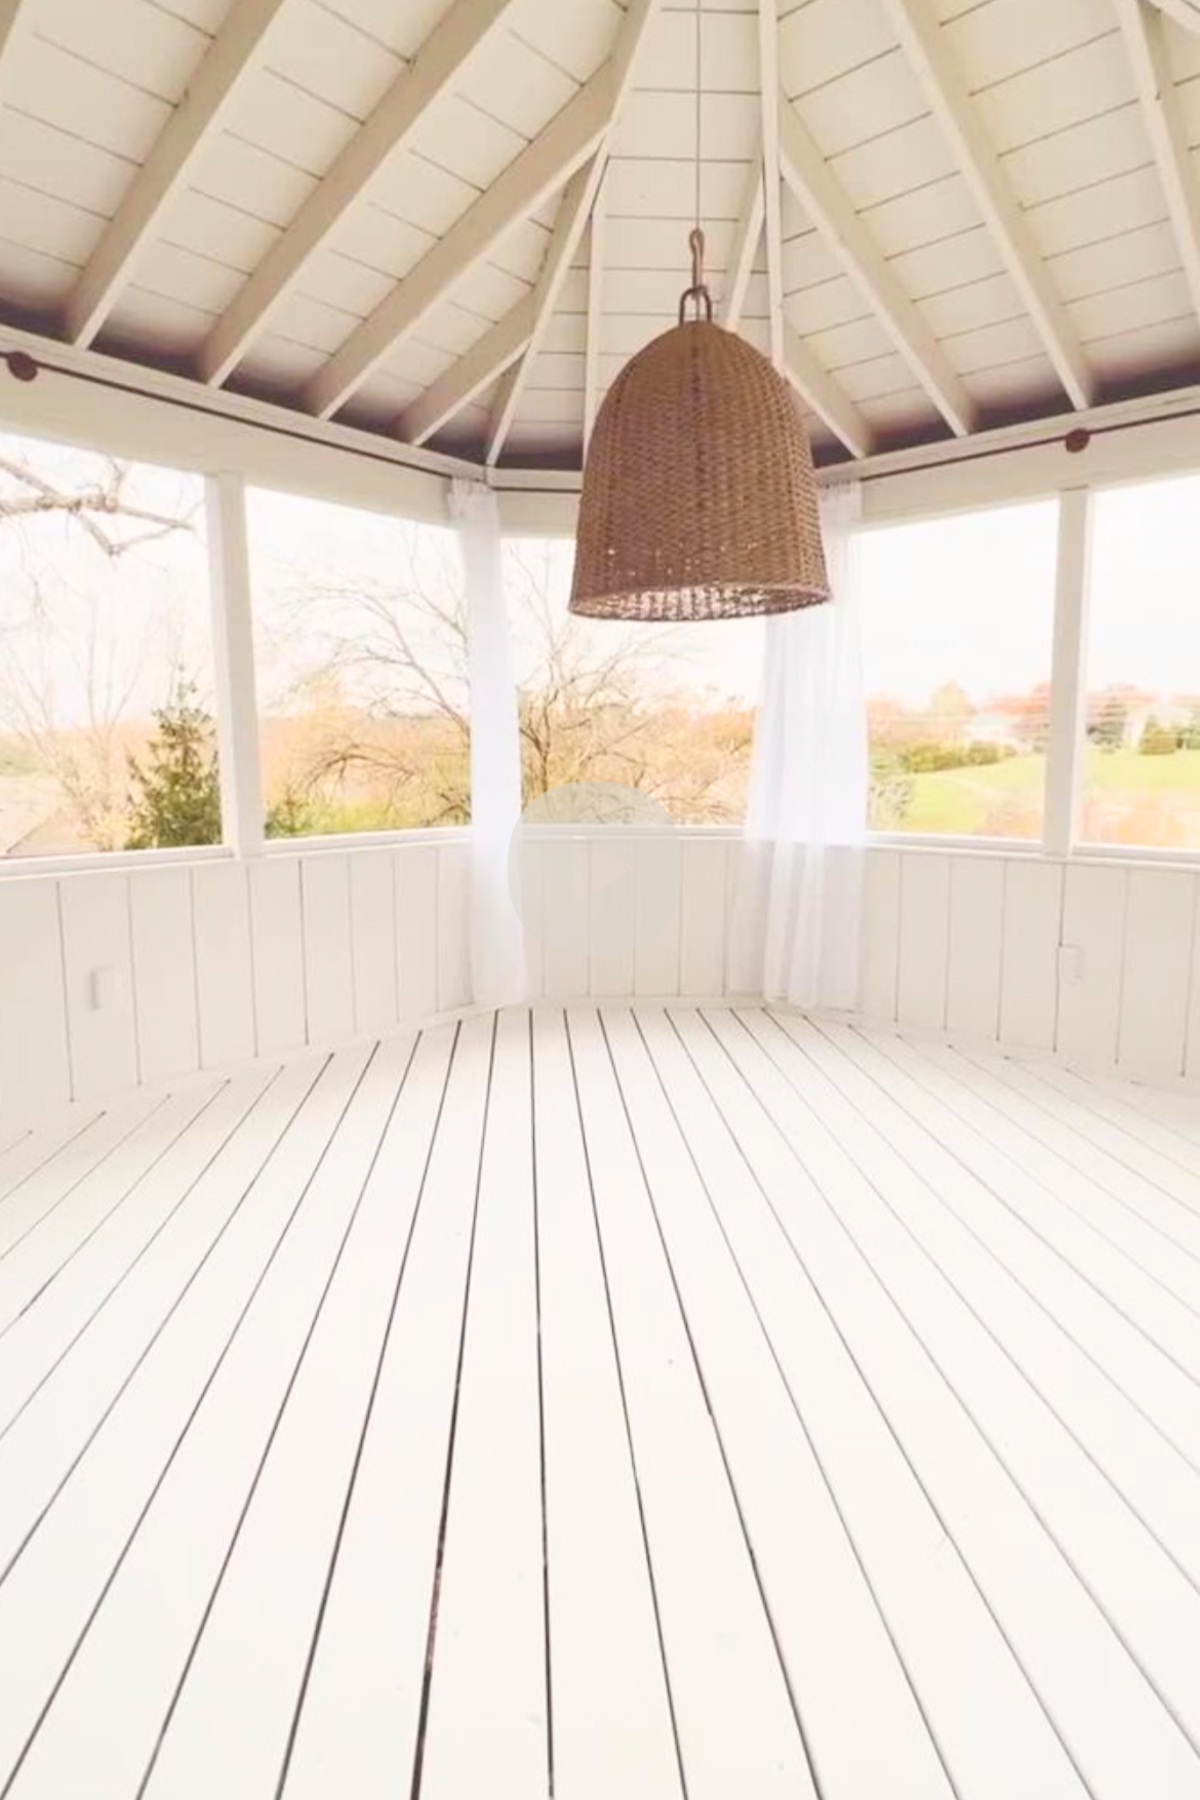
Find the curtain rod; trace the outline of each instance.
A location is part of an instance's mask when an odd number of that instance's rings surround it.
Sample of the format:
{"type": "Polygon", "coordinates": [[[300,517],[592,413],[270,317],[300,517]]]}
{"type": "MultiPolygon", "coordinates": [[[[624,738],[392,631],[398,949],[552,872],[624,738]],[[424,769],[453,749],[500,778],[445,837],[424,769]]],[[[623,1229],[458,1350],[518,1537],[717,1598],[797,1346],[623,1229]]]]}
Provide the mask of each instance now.
{"type": "MultiPolygon", "coordinates": [[[[122,394],[131,394],[226,423],[238,424],[307,445],[384,465],[444,479],[452,479],[450,471],[440,471],[404,457],[327,441],[297,428],[267,420],[244,419],[196,399],[164,395],[130,382],[70,367],[23,350],[0,352],[0,361],[6,363],[13,378],[22,382],[32,382],[42,370],[92,386],[122,394]]],[[[485,479],[485,471],[480,464],[480,480],[485,479]]],[[[405,446],[397,439],[397,449],[402,452],[405,446]]],[[[455,472],[469,479],[464,470],[455,472]]]]}
{"type": "MultiPolygon", "coordinates": [[[[42,370],[118,393],[130,393],[222,421],[244,424],[269,434],[387,466],[432,475],[440,473],[403,456],[327,442],[301,430],[268,421],[239,419],[199,400],[163,396],[132,383],[73,368],[22,350],[0,353],[14,379],[31,383],[42,370]]],[[[864,484],[1020,453],[1028,450],[1062,444],[1072,455],[1084,452],[1093,438],[1200,416],[1200,404],[1146,418],[1119,421],[1088,427],[1070,427],[1064,432],[1029,442],[989,446],[951,457],[935,457],[894,470],[854,475],[854,460],[828,466],[847,480],[858,480],[864,484]]],[[[556,486],[523,483],[509,488],[497,487],[492,491],[554,495],[575,491],[556,486]]],[[[479,480],[487,482],[488,470],[479,464],[479,480]]]]}
{"type": "MultiPolygon", "coordinates": [[[[964,464],[1062,444],[1070,454],[1082,454],[1094,438],[1200,416],[1200,404],[1150,417],[1118,421],[1087,427],[1072,427],[1061,433],[1021,443],[990,446],[951,457],[932,457],[925,461],[889,471],[868,472],[857,478],[864,484],[940,468],[951,468],[964,464]]],[[[846,468],[848,478],[852,478],[853,462],[829,467],[846,468]]]]}
{"type": "MultiPolygon", "coordinates": [[[[957,467],[965,464],[1061,444],[1072,454],[1083,454],[1093,438],[1200,416],[1200,404],[1145,418],[1114,421],[1089,427],[1073,426],[1060,433],[1023,442],[988,446],[953,456],[933,457],[895,469],[872,471],[856,475],[856,463],[853,459],[817,468],[818,477],[827,473],[839,480],[865,484],[896,479],[904,475],[957,467]]],[[[515,493],[560,494],[574,490],[524,483],[498,491],[515,493]]]]}

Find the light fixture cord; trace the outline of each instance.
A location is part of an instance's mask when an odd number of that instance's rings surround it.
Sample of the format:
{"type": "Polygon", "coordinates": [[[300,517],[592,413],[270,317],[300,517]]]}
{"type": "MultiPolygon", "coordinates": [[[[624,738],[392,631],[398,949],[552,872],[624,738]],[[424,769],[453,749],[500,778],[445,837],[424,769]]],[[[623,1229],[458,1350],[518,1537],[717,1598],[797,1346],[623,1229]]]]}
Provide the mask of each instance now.
{"type": "Polygon", "coordinates": [[[691,255],[691,284],[681,297],[679,311],[680,324],[685,322],[688,300],[695,300],[697,316],[712,321],[712,301],[704,282],[704,238],[701,220],[701,0],[696,0],[695,17],[696,32],[695,55],[695,165],[694,224],[688,238],[691,255]]]}
{"type": "Polygon", "coordinates": [[[696,0],[695,23],[696,28],[695,63],[695,227],[698,232],[702,230],[701,205],[701,150],[702,116],[702,0],[696,0]]]}
{"type": "MultiPolygon", "coordinates": [[[[692,256],[692,288],[699,300],[708,301],[704,283],[704,238],[702,222],[702,0],[696,0],[695,19],[696,32],[695,51],[695,211],[694,228],[689,240],[692,256]]],[[[711,302],[708,302],[708,315],[711,319],[711,302]]]]}
{"type": "Polygon", "coordinates": [[[695,55],[695,227],[698,232],[702,229],[701,210],[701,121],[702,117],[701,96],[702,64],[701,39],[702,25],[701,0],[696,0],[695,21],[696,32],[695,55]]]}

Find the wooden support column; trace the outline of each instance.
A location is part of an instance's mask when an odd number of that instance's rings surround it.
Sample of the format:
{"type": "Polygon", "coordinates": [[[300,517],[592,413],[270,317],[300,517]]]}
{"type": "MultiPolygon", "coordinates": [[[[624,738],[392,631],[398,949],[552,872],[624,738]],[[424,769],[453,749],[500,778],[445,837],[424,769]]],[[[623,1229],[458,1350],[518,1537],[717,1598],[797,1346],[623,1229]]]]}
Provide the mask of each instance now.
{"type": "Polygon", "coordinates": [[[1047,855],[1064,856],[1070,852],[1078,836],[1085,741],[1086,678],[1091,502],[1091,489],[1082,487],[1060,492],[1050,712],[1045,799],[1044,848],[1047,855]]]}
{"type": "Polygon", "coordinates": [[[206,480],[206,510],[210,573],[221,808],[224,843],[242,857],[260,854],[264,844],[264,819],[254,661],[252,606],[244,478],[233,472],[211,474],[206,480]]]}

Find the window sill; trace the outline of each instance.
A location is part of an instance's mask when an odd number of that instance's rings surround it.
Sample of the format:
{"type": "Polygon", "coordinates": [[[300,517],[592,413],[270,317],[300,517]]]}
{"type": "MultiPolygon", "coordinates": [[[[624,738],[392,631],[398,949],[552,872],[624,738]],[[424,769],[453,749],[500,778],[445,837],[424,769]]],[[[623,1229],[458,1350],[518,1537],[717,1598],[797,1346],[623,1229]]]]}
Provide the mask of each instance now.
{"type": "Polygon", "coordinates": [[[958,854],[987,855],[1013,860],[1040,861],[1067,864],[1109,864],[1182,868],[1193,872],[1200,867],[1200,849],[1081,843],[1068,852],[1051,852],[1041,842],[931,834],[869,833],[866,840],[868,849],[893,851],[900,850],[934,854],[958,854]]]}
{"type": "Polygon", "coordinates": [[[84,873],[124,872],[194,863],[234,860],[234,852],[224,844],[149,850],[54,854],[38,856],[0,858],[0,880],[84,873]]]}

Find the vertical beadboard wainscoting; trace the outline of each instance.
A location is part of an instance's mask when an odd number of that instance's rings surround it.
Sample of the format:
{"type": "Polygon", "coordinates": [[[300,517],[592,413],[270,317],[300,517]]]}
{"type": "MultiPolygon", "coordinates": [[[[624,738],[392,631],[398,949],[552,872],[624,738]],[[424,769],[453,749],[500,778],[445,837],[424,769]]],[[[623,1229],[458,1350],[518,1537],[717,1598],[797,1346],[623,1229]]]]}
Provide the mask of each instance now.
{"type": "Polygon", "coordinates": [[[873,849],[868,852],[861,1007],[865,1015],[907,1027],[991,1040],[1011,1049],[1054,1052],[1069,1062],[1097,1070],[1115,1066],[1128,1075],[1155,1081],[1200,1080],[1200,984],[1196,952],[1200,872],[1180,865],[916,849],[873,849]]]}
{"type": "Polygon", "coordinates": [[[461,1007],[469,997],[467,949],[468,847],[465,834],[401,846],[268,855],[243,862],[229,858],[0,880],[0,1119],[44,1111],[72,1100],[89,1102],[131,1089],[290,1051],[386,1034],[402,1024],[461,1007]]]}
{"type": "Polygon", "coordinates": [[[550,831],[525,841],[522,884],[530,997],[560,1000],[645,997],[715,998],[726,994],[727,940],[735,887],[739,833],[708,829],[626,832],[617,828],[600,828],[588,833],[550,831]]]}
{"type": "MultiPolygon", "coordinates": [[[[253,1059],[369,1038],[461,1008],[471,999],[468,924],[469,843],[466,832],[386,847],[337,846],[240,860],[217,858],[75,873],[6,874],[0,882],[0,1119],[24,1119],[76,1100],[86,1102],[253,1059]]],[[[617,831],[551,833],[525,845],[523,887],[532,998],[720,996],[725,992],[726,937],[738,834],[682,831],[639,838],[617,831]]]]}
{"type": "MultiPolygon", "coordinates": [[[[431,842],[277,852],[245,861],[223,858],[0,879],[0,1120],[15,1120],[267,1056],[373,1038],[469,1004],[468,836],[448,832],[431,842]]],[[[990,1040],[1015,1050],[1054,1051],[1073,1063],[1159,1080],[1200,1079],[1200,977],[1195,973],[1200,870],[1156,864],[877,846],[866,854],[862,1012],[905,1027],[990,1040]]],[[[524,845],[523,891],[531,999],[718,998],[727,994],[728,939],[737,880],[738,834],[707,830],[646,833],[551,831],[524,845]]]]}

